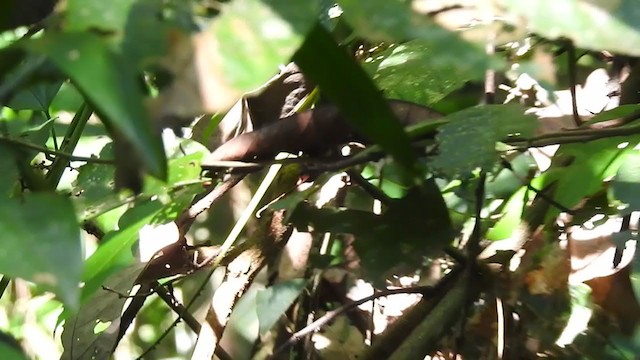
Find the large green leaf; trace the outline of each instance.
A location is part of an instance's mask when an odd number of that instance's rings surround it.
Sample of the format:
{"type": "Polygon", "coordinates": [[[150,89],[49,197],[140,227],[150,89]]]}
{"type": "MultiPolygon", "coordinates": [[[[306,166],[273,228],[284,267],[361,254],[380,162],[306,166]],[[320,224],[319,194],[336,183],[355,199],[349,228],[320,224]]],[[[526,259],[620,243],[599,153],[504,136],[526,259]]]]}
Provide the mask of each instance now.
{"type": "Polygon", "coordinates": [[[166,177],[166,161],[161,139],[152,129],[147,111],[143,105],[143,97],[134,73],[121,56],[110,50],[104,39],[89,33],[48,33],[44,36],[30,41],[26,45],[29,50],[47,55],[62,71],[68,75],[107,121],[122,132],[133,145],[152,175],[162,178],[166,177]]]}
{"type": "Polygon", "coordinates": [[[439,48],[438,44],[428,39],[420,39],[407,42],[390,48],[376,54],[371,60],[364,63],[364,67],[372,76],[377,86],[384,91],[386,98],[400,99],[426,105],[431,105],[439,101],[452,92],[460,88],[468,81],[480,79],[485,75],[482,69],[474,69],[458,66],[454,62],[442,61],[443,51],[449,50],[439,48]]]}
{"type": "Polygon", "coordinates": [[[471,172],[479,167],[486,170],[491,169],[498,158],[498,153],[496,149],[496,143],[504,139],[510,135],[531,136],[537,125],[534,116],[524,114],[524,109],[518,106],[508,105],[486,105],[463,110],[448,116],[449,123],[440,127],[436,138],[439,144],[438,154],[431,163],[433,167],[448,175],[453,175],[471,172]]]}
{"type": "Polygon", "coordinates": [[[32,281],[55,293],[64,303],[73,308],[78,305],[79,283],[82,267],[81,235],[72,205],[66,197],[50,193],[27,193],[19,200],[4,200],[0,206],[0,227],[3,238],[3,248],[0,252],[0,273],[32,281]]]}
{"type": "Polygon", "coordinates": [[[65,28],[70,31],[81,31],[91,29],[96,29],[104,31],[115,31],[123,29],[127,21],[129,15],[129,11],[134,3],[138,2],[138,0],[114,0],[110,1],[90,0],[67,0],[65,14],[66,15],[65,28]]]}
{"type": "Polygon", "coordinates": [[[360,133],[378,144],[406,168],[415,171],[415,157],[408,138],[401,125],[395,118],[388,105],[371,80],[355,60],[339,47],[324,27],[317,25],[311,32],[294,57],[294,61],[299,65],[307,76],[317,83],[323,92],[342,110],[346,117],[360,133]]]}
{"type": "Polygon", "coordinates": [[[279,65],[286,63],[302,42],[306,33],[316,21],[319,15],[319,6],[316,0],[295,2],[284,0],[246,0],[231,2],[223,7],[220,17],[214,20],[211,30],[214,34],[219,46],[220,60],[222,73],[227,81],[235,88],[244,92],[257,88],[276,73],[279,65]]]}
{"type": "Polygon", "coordinates": [[[476,45],[462,40],[458,35],[435,24],[428,17],[412,12],[410,2],[402,1],[374,0],[363,1],[353,0],[339,0],[339,4],[344,11],[343,15],[359,35],[366,39],[396,43],[417,39],[421,39],[431,52],[429,63],[439,68],[446,66],[453,67],[464,73],[482,74],[489,64],[489,58],[485,53],[482,46],[476,45]]]}
{"type": "Polygon", "coordinates": [[[585,0],[540,0],[536,1],[504,0],[503,2],[507,8],[521,16],[528,21],[529,28],[540,34],[553,39],[564,37],[571,39],[579,47],[597,50],[607,50],[612,52],[639,56],[640,52],[640,24],[637,20],[640,16],[640,3],[634,0],[603,1],[585,0]]]}

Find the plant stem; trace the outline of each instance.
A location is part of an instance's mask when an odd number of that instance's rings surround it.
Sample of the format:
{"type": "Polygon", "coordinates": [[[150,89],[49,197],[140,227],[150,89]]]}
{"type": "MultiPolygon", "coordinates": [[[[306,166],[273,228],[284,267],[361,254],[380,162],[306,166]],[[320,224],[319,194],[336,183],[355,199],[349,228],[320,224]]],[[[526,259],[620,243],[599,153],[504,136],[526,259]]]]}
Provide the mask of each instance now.
{"type": "MultiPolygon", "coordinates": [[[[72,154],[84,130],[86,124],[92,113],[91,109],[85,102],[76,113],[68,129],[60,148],[60,151],[64,153],[72,154]]],[[[56,157],[52,165],[46,175],[46,178],[52,188],[56,189],[63,174],[65,169],[69,166],[70,160],[68,157],[56,157]]]]}

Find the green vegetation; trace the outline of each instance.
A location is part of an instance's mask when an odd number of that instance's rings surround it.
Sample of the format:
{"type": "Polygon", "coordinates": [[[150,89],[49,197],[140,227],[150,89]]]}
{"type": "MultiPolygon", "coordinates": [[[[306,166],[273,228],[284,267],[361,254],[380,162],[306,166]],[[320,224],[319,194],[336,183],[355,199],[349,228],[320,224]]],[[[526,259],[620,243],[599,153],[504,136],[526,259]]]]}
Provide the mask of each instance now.
{"type": "Polygon", "coordinates": [[[635,359],[640,351],[640,276],[636,251],[640,189],[640,4],[630,0],[607,3],[582,0],[527,1],[253,0],[8,0],[0,6],[0,359],[213,359],[531,359],[635,359]]]}

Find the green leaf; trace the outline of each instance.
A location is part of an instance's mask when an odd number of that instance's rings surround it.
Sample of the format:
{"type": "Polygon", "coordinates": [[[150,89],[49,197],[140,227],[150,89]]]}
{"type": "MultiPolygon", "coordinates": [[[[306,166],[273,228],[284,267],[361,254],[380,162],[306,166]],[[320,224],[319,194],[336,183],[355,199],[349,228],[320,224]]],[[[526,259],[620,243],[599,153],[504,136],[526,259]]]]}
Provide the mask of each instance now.
{"type": "Polygon", "coordinates": [[[613,119],[620,118],[631,115],[640,110],[640,104],[624,104],[626,105],[621,105],[610,110],[604,111],[596,115],[583,125],[584,126],[596,123],[613,119]]]}
{"type": "Polygon", "coordinates": [[[3,341],[4,342],[0,342],[0,356],[5,360],[26,360],[28,359],[26,355],[21,351],[10,344],[7,343],[3,341]]]}
{"type": "Polygon", "coordinates": [[[319,9],[318,2],[314,0],[309,1],[293,2],[285,0],[246,0],[244,1],[234,1],[224,6],[219,18],[215,19],[211,30],[214,34],[219,46],[219,52],[221,56],[222,73],[227,81],[235,88],[244,91],[252,90],[261,85],[276,73],[280,64],[287,63],[290,57],[303,41],[305,35],[319,17],[319,9]]]}
{"type": "Polygon", "coordinates": [[[634,0],[602,1],[580,0],[542,0],[536,1],[504,0],[504,5],[510,10],[527,20],[529,29],[546,37],[553,39],[564,37],[572,39],[577,47],[596,50],[606,50],[617,53],[640,56],[640,24],[637,20],[640,15],[640,4],[634,0]]]}
{"type": "Polygon", "coordinates": [[[479,167],[486,170],[490,170],[498,158],[495,144],[511,135],[517,135],[525,137],[532,135],[537,125],[534,115],[524,115],[524,109],[518,106],[506,105],[485,105],[463,110],[448,116],[449,123],[440,127],[436,138],[439,144],[439,151],[437,156],[432,160],[431,165],[435,168],[450,176],[471,172],[479,167]]]}
{"type": "Polygon", "coordinates": [[[39,111],[48,111],[50,104],[58,92],[62,84],[61,82],[51,84],[38,84],[27,88],[18,92],[11,100],[7,106],[15,110],[20,110],[25,109],[39,111]]]}
{"type": "Polygon", "coordinates": [[[0,153],[3,153],[0,157],[0,174],[0,199],[8,198],[18,187],[19,174],[14,151],[10,146],[0,143],[0,153]]]}
{"type": "Polygon", "coordinates": [[[311,80],[319,85],[320,89],[342,110],[346,117],[358,131],[370,140],[378,144],[403,166],[415,174],[417,174],[414,152],[410,145],[408,137],[404,131],[402,126],[395,118],[388,105],[365,72],[344,50],[339,48],[331,36],[321,25],[317,25],[311,32],[299,50],[294,56],[294,60],[311,80]]]}
{"type": "Polygon", "coordinates": [[[132,253],[132,247],[138,239],[138,233],[142,227],[151,222],[163,209],[163,205],[157,201],[147,201],[132,208],[121,217],[119,224],[119,230],[106,234],[102,241],[102,245],[86,260],[82,280],[85,284],[82,290],[82,299],[84,300],[100,288],[106,278],[116,271],[132,263],[134,259],[132,253]]]}
{"type": "MultiPolygon", "coordinates": [[[[122,204],[123,200],[116,191],[114,179],[115,170],[113,166],[108,164],[88,163],[80,167],[77,177],[73,185],[73,200],[81,220],[87,220],[95,217],[122,204]]],[[[112,143],[108,143],[100,152],[99,158],[104,159],[113,159],[112,143]]]]}
{"type": "Polygon", "coordinates": [[[525,208],[526,202],[528,198],[534,194],[527,194],[527,187],[521,187],[518,191],[513,194],[504,207],[501,219],[486,233],[486,238],[493,241],[508,239],[518,227],[521,222],[522,215],[525,208]]]}
{"type": "MultiPolygon", "coordinates": [[[[189,33],[196,30],[197,26],[193,24],[192,14],[185,14],[189,2],[175,2],[168,4],[161,0],[137,0],[128,10],[128,20],[124,28],[117,28],[121,31],[125,31],[120,45],[125,57],[140,70],[149,70],[149,65],[157,65],[159,59],[163,58],[170,50],[171,46],[176,44],[171,42],[177,34],[182,32],[189,33]]],[[[111,7],[110,2],[98,2],[103,6],[111,7]]]]}
{"type": "Polygon", "coordinates": [[[200,151],[170,160],[168,164],[168,177],[166,182],[162,182],[154,179],[148,179],[145,183],[144,193],[149,194],[154,194],[169,193],[174,186],[196,182],[200,180],[200,175],[202,171],[200,165],[204,156],[209,153],[203,146],[200,151]]]}
{"type": "MultiPolygon", "coordinates": [[[[569,157],[573,159],[569,166],[558,168],[553,172],[549,171],[539,177],[539,185],[534,185],[537,189],[541,189],[555,182],[556,188],[553,199],[565,207],[572,208],[581,200],[594,194],[601,189],[604,180],[615,175],[624,158],[624,154],[632,150],[635,145],[639,143],[640,136],[604,139],[583,144],[570,144],[562,145],[556,153],[555,158],[569,157]],[[628,145],[623,148],[618,147],[624,143],[628,145]]],[[[552,206],[546,215],[546,219],[551,219],[561,211],[552,206]]]]}
{"type": "MultiPolygon", "coordinates": [[[[61,339],[65,351],[60,358],[66,360],[85,359],[107,359],[111,357],[118,333],[119,323],[123,307],[129,299],[120,294],[128,294],[133,286],[138,274],[144,268],[145,264],[138,263],[123,269],[104,279],[100,284],[113,291],[109,291],[100,288],[83,304],[79,311],[71,316],[66,317],[64,328],[61,339]]],[[[71,314],[67,313],[62,316],[71,314]]]]}
{"type": "Polygon", "coordinates": [[[5,199],[0,206],[0,226],[3,236],[3,249],[0,253],[0,273],[34,282],[53,292],[68,306],[72,308],[78,306],[79,283],[82,267],[81,235],[72,205],[66,197],[50,193],[25,193],[20,201],[5,199]]]}
{"type": "Polygon", "coordinates": [[[524,181],[530,177],[531,172],[537,170],[535,161],[533,157],[527,153],[522,153],[509,161],[511,168],[512,169],[504,168],[498,173],[487,181],[485,187],[485,191],[488,196],[500,199],[505,199],[511,197],[516,191],[522,187],[524,181]]]}
{"type": "MultiPolygon", "coordinates": [[[[473,74],[474,78],[481,76],[490,64],[490,60],[481,46],[464,41],[455,33],[447,30],[435,24],[426,16],[418,14],[412,11],[410,3],[405,1],[371,0],[366,1],[350,0],[340,0],[339,3],[349,24],[355,29],[356,33],[366,39],[391,43],[399,43],[417,39],[422,41],[410,46],[418,45],[429,52],[430,59],[422,58],[436,68],[450,67],[455,69],[460,74],[473,74]]],[[[431,73],[427,66],[421,70],[431,73]]]]}
{"type": "Polygon", "coordinates": [[[378,187],[391,198],[402,198],[413,185],[411,178],[404,169],[394,162],[389,162],[382,165],[375,179],[370,180],[370,182],[378,187]]]}
{"type": "Polygon", "coordinates": [[[454,234],[448,209],[438,187],[432,177],[421,186],[410,189],[404,197],[393,201],[377,222],[368,224],[366,229],[370,229],[370,237],[357,238],[354,245],[361,259],[364,271],[373,280],[380,281],[387,270],[398,264],[407,264],[415,266],[419,266],[426,257],[438,254],[453,240],[454,234]]]}
{"type": "Polygon", "coordinates": [[[121,56],[111,51],[103,39],[89,33],[48,33],[43,37],[29,41],[26,46],[29,50],[46,55],[67,75],[92,103],[105,120],[121,131],[133,145],[144,161],[150,173],[162,179],[166,176],[166,161],[161,139],[152,129],[147,112],[143,105],[143,97],[134,73],[121,56]]]}
{"type": "Polygon", "coordinates": [[[130,9],[134,3],[138,2],[138,0],[113,0],[108,2],[97,0],[69,0],[66,2],[65,21],[65,28],[69,31],[80,31],[94,29],[105,31],[117,31],[123,29],[127,21],[130,9]]]}
{"type": "Polygon", "coordinates": [[[636,151],[625,157],[624,161],[619,168],[612,183],[611,189],[615,198],[626,204],[628,206],[623,212],[627,213],[640,210],[640,153],[636,151]]]}
{"type": "Polygon", "coordinates": [[[54,114],[60,111],[64,111],[73,112],[80,108],[84,102],[82,96],[74,86],[69,82],[63,82],[60,88],[55,97],[52,101],[50,107],[50,112],[54,114]]]}
{"type": "Polygon", "coordinates": [[[385,92],[385,97],[404,100],[426,105],[431,105],[439,101],[452,92],[460,88],[469,81],[481,79],[484,75],[483,67],[477,68],[469,67],[467,62],[464,66],[459,66],[455,61],[446,61],[450,54],[450,47],[442,48],[442,44],[435,43],[432,39],[421,39],[411,41],[392,47],[374,55],[364,63],[364,68],[370,73],[378,87],[385,92]]]}
{"type": "Polygon", "coordinates": [[[278,283],[257,293],[256,298],[256,311],[258,315],[259,325],[259,331],[261,335],[266,334],[276,323],[284,313],[293,303],[297,298],[305,287],[308,282],[304,279],[293,279],[284,282],[278,283]]]}

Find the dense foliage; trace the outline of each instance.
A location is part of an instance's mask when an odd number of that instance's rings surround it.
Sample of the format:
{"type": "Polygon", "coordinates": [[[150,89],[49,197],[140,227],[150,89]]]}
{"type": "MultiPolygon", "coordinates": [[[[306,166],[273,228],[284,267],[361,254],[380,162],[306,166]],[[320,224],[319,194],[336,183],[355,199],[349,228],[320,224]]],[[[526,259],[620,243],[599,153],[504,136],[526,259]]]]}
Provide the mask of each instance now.
{"type": "Polygon", "coordinates": [[[537,1],[243,0],[13,0],[0,3],[0,254],[0,359],[129,359],[133,358],[252,359],[421,359],[636,358],[640,350],[640,286],[636,252],[640,187],[640,4],[634,1],[541,0],[537,1]]]}

